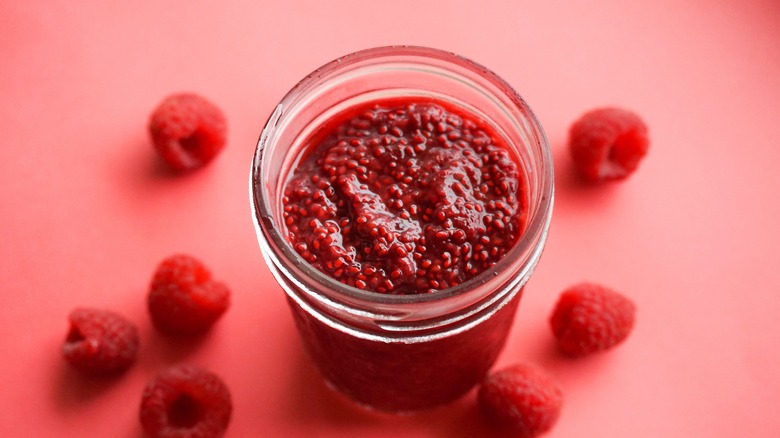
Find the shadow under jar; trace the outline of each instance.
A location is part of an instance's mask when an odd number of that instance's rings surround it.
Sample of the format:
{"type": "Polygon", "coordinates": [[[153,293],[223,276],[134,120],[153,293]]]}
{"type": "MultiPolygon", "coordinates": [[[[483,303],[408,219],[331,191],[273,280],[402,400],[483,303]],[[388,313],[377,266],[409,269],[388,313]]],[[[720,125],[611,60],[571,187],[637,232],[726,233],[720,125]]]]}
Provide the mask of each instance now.
{"type": "Polygon", "coordinates": [[[282,286],[306,351],[330,385],[363,406],[390,412],[409,412],[445,404],[464,394],[483,378],[504,346],[522,291],[542,253],[553,208],[553,167],[549,146],[542,128],[525,101],[501,78],[474,62],[451,53],[423,47],[395,46],[364,50],[334,60],[305,77],[278,104],[261,133],[251,169],[250,188],[255,226],[262,253],[278,283],[282,286]],[[315,166],[319,144],[327,143],[356,162],[343,161],[311,179],[301,173],[333,161],[321,156],[315,166]],[[322,243],[337,255],[327,260],[312,253],[322,243]],[[483,194],[495,192],[516,203],[515,209],[483,194]],[[438,246],[443,257],[431,260],[424,251],[438,246]],[[377,164],[373,160],[394,147],[396,155],[377,164]],[[323,191],[289,188],[299,180],[323,191]],[[516,170],[508,170],[495,164],[510,159],[516,170]],[[447,197],[447,206],[434,205],[437,196],[447,197]],[[462,147],[456,159],[450,154],[449,147],[462,147]],[[330,196],[326,204],[305,200],[330,196]],[[386,175],[368,175],[384,165],[386,175]],[[502,183],[509,172],[516,182],[502,183]],[[292,192],[300,204],[289,205],[292,192]],[[379,135],[372,144],[367,132],[379,135]],[[396,165],[406,171],[395,174],[396,165]],[[485,138],[492,146],[484,150],[485,138]]]}

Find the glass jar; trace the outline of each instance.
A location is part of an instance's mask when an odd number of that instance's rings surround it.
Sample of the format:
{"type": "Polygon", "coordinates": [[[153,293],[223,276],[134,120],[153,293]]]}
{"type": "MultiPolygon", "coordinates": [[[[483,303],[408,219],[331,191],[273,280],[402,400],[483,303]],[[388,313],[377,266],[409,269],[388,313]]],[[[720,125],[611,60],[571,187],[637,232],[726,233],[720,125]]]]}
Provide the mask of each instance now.
{"type": "Polygon", "coordinates": [[[250,188],[254,220],[261,250],[275,278],[284,289],[304,347],[327,382],[361,405],[390,412],[413,411],[446,403],[464,394],[483,378],[501,351],[513,321],[523,286],[528,280],[542,253],[551,217],[553,201],[553,166],[549,145],[540,124],[525,101],[506,82],[481,65],[452,53],[421,47],[395,46],[364,50],[334,60],[305,77],[277,105],[261,133],[251,169],[250,188]],[[418,96],[445,101],[490,123],[516,156],[526,179],[528,209],[525,233],[495,266],[456,287],[418,295],[388,295],[354,288],[332,279],[303,260],[287,241],[281,201],[284,185],[301,153],[305,139],[330,118],[352,106],[381,98],[418,96]]]}

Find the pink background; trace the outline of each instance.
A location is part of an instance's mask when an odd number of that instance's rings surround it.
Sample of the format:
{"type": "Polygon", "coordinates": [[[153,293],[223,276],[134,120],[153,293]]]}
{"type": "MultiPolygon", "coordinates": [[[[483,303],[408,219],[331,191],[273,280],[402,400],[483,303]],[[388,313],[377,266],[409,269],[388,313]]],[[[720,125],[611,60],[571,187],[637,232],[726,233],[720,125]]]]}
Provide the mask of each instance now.
{"type": "Polygon", "coordinates": [[[0,435],[6,437],[141,437],[136,411],[145,382],[167,365],[188,361],[221,374],[232,389],[236,410],[227,436],[418,437],[480,436],[489,433],[474,408],[474,393],[448,407],[414,416],[396,417],[361,412],[325,389],[303,355],[280,288],[274,283],[260,255],[251,223],[247,191],[249,165],[260,129],[276,103],[297,80],[329,60],[355,50],[386,44],[425,45],[454,51],[486,65],[513,84],[536,111],[549,136],[556,161],[557,198],[549,242],[535,276],[528,285],[511,337],[498,365],[522,361],[542,366],[560,383],[567,401],[551,437],[780,437],[780,330],[776,321],[780,308],[778,167],[780,154],[780,4],[776,0],[606,1],[307,1],[71,2],[6,0],[0,4],[0,228],[0,290],[2,294],[0,352],[0,435]],[[202,258],[233,290],[233,307],[205,339],[180,345],[160,337],[151,329],[144,306],[147,285],[156,263],[174,252],[187,252],[202,258]],[[637,173],[625,183],[595,188],[579,185],[564,149],[568,125],[585,110],[610,103],[640,112],[650,126],[652,149],[637,173]],[[625,344],[606,354],[574,361],[556,355],[546,320],[560,290],[580,280],[597,280],[632,296],[639,308],[637,328],[625,344]],[[199,92],[221,105],[230,121],[229,146],[208,169],[175,178],[163,171],[150,146],[145,126],[151,110],[166,94],[183,90],[199,92]],[[75,306],[108,307],[124,314],[140,326],[143,347],[135,368],[108,384],[82,378],[64,365],[58,350],[67,330],[66,315],[75,306]]]}

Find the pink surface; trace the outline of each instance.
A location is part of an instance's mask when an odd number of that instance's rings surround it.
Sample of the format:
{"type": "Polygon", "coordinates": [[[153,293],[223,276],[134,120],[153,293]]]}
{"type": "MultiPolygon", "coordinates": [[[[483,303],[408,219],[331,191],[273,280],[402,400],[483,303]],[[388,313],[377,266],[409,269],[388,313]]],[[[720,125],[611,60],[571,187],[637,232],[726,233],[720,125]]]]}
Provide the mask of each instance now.
{"type": "Polygon", "coordinates": [[[542,366],[559,382],[566,396],[562,417],[549,437],[780,437],[780,328],[780,270],[776,267],[780,210],[776,192],[780,182],[780,3],[773,0],[602,2],[398,2],[144,2],[1,2],[0,7],[0,134],[0,220],[1,350],[0,435],[7,437],[141,437],[136,413],[142,387],[152,375],[171,363],[195,363],[220,373],[232,389],[236,410],[227,436],[419,437],[478,436],[488,433],[474,407],[473,394],[448,407],[416,416],[394,417],[361,412],[324,389],[302,352],[282,294],[262,261],[251,224],[247,191],[249,165],[260,128],[278,100],[301,76],[337,56],[371,46],[404,43],[444,48],[478,60],[511,82],[535,109],[552,143],[557,166],[557,199],[548,247],[523,299],[509,343],[498,364],[526,361],[542,366]],[[233,307],[207,338],[181,346],[160,337],[152,330],[144,308],[146,288],[157,261],[182,250],[202,258],[233,290],[233,307]],[[564,150],[567,126],[586,109],[606,104],[622,105],[640,112],[651,127],[652,149],[636,175],[624,184],[585,188],[574,179],[564,150]],[[582,280],[602,281],[634,298],[639,308],[637,327],[627,343],[609,353],[577,361],[562,359],[554,350],[546,320],[561,288],[582,280]],[[221,105],[230,121],[229,146],[210,167],[186,177],[170,177],[156,161],[145,131],[148,113],[166,94],[183,90],[199,92],[221,105]],[[57,350],[66,333],[66,314],[77,305],[112,308],[134,320],[141,329],[142,350],[136,366],[117,380],[103,383],[81,378],[65,366],[57,350]]]}

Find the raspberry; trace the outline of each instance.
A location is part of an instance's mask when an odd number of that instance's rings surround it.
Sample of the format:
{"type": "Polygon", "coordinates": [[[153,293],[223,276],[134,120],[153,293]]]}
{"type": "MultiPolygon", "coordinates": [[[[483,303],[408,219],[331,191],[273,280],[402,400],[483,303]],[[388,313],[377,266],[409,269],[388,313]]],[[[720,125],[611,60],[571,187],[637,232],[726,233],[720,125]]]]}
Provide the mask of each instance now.
{"type": "Polygon", "coordinates": [[[489,375],[483,382],[478,391],[478,399],[479,405],[483,412],[494,425],[503,430],[512,432],[513,437],[525,438],[536,437],[551,429],[558,419],[563,401],[562,392],[552,380],[540,371],[527,365],[516,365],[489,375]]]}
{"type": "Polygon", "coordinates": [[[212,103],[199,95],[189,93],[173,94],[163,100],[152,114],[149,125],[150,133],[156,150],[169,166],[178,171],[188,171],[202,166],[210,161],[224,148],[226,141],[227,122],[221,110],[212,103]]]}
{"type": "Polygon", "coordinates": [[[229,307],[230,292],[226,285],[213,279],[210,272],[201,261],[191,256],[180,254],[171,256],[160,263],[153,277],[147,303],[151,318],[157,329],[166,334],[181,335],[199,334],[209,329],[229,307]]]}
{"type": "Polygon", "coordinates": [[[588,182],[595,182],[623,179],[635,171],[641,159],[646,155],[649,145],[648,130],[641,118],[633,112],[619,108],[607,107],[587,112],[571,126],[569,134],[569,148],[575,167],[588,182]]]}
{"type": "Polygon", "coordinates": [[[69,330],[62,348],[62,352],[66,360],[77,369],[89,374],[106,375],[121,373],[134,363],[139,347],[139,338],[136,326],[119,314],[105,310],[85,308],[76,308],[69,315],[69,330]]]}
{"type": "Polygon", "coordinates": [[[218,375],[190,365],[183,365],[170,368],[160,373],[145,387],[142,397],[140,409],[140,421],[145,432],[152,438],[217,438],[223,436],[230,420],[232,409],[231,395],[228,388],[218,375]]]}
{"type": "Polygon", "coordinates": [[[619,293],[597,284],[589,283],[582,283],[566,289],[561,295],[550,318],[552,330],[560,348],[563,352],[572,356],[581,356],[611,348],[625,340],[634,325],[636,308],[632,301],[619,293]]]}

